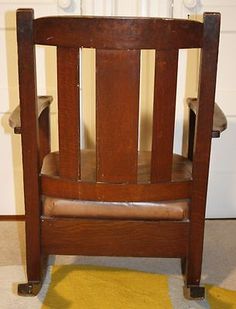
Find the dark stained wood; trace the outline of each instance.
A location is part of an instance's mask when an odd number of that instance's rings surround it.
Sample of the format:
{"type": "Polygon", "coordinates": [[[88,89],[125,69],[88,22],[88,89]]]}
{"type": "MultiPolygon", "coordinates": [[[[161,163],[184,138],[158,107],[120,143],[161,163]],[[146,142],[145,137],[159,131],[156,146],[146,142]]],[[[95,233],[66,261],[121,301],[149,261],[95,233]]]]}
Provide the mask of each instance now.
{"type": "Polygon", "coordinates": [[[91,183],[70,181],[70,180],[51,177],[45,175],[41,175],[41,181],[42,193],[46,195],[61,198],[89,200],[112,201],[159,201],[164,200],[185,199],[191,197],[192,186],[191,181],[158,183],[156,184],[120,184],[98,183],[91,183]]]}
{"type": "Polygon", "coordinates": [[[80,119],[79,96],[79,56],[78,49],[69,49],[62,47],[57,47],[58,81],[58,111],[59,133],[60,166],[60,176],[65,178],[78,179],[80,178],[80,129],[80,125],[79,117],[80,119]]]}
{"type": "Polygon", "coordinates": [[[199,285],[201,275],[202,253],[203,247],[204,225],[208,177],[211,141],[215,96],[216,77],[219,39],[220,21],[220,14],[214,13],[216,14],[204,13],[204,28],[203,45],[201,55],[199,86],[199,92],[198,97],[199,103],[198,112],[196,120],[196,129],[195,138],[196,138],[193,155],[193,186],[190,219],[190,223],[189,249],[186,271],[187,281],[187,285],[199,285]]]}
{"type": "MultiPolygon", "coordinates": [[[[20,105],[18,105],[11,114],[9,118],[9,123],[10,127],[14,129],[14,133],[19,134],[21,133],[21,126],[20,109],[20,105]]],[[[38,108],[37,106],[38,117],[39,117],[45,108],[49,107],[53,99],[52,96],[38,96],[38,108]]]]}
{"type": "Polygon", "coordinates": [[[188,222],[149,221],[107,220],[67,219],[49,219],[42,217],[42,245],[43,251],[47,254],[70,254],[87,255],[110,256],[134,256],[145,257],[149,256],[158,257],[181,257],[185,256],[188,244],[188,222]]]}
{"type": "Polygon", "coordinates": [[[25,219],[25,215],[0,215],[0,221],[24,221],[25,219]]]}
{"type": "Polygon", "coordinates": [[[43,110],[39,118],[39,151],[40,167],[42,167],[44,157],[49,153],[51,149],[50,140],[50,110],[48,106],[47,108],[43,110]]]}
{"type": "Polygon", "coordinates": [[[192,161],[193,160],[194,142],[195,133],[196,117],[194,113],[190,108],[189,111],[189,126],[188,135],[188,159],[192,161]]]}
{"type": "MultiPolygon", "coordinates": [[[[214,108],[213,124],[212,131],[212,137],[214,138],[218,138],[223,131],[226,130],[227,126],[227,119],[223,112],[220,108],[217,103],[215,103],[214,108]]],[[[197,114],[198,106],[198,100],[195,98],[188,98],[187,102],[189,107],[194,113],[195,115],[197,114]]]]}
{"type": "Polygon", "coordinates": [[[10,116],[9,119],[9,126],[14,129],[14,133],[17,134],[21,134],[21,127],[20,110],[20,106],[18,105],[13,111],[10,116]]]}
{"type": "Polygon", "coordinates": [[[137,180],[137,160],[138,138],[139,82],[140,51],[119,51],[97,50],[96,55],[96,92],[97,96],[96,111],[96,125],[97,131],[96,135],[97,155],[97,181],[119,183],[135,183],[137,180]]]}
{"type": "Polygon", "coordinates": [[[40,234],[40,192],[38,179],[39,177],[39,165],[38,142],[38,111],[37,106],[36,83],[35,52],[35,47],[33,44],[33,10],[26,10],[22,9],[17,11],[17,22],[18,28],[17,32],[18,48],[19,83],[21,115],[21,132],[22,148],[23,166],[24,192],[26,223],[26,251],[27,269],[28,281],[41,281],[41,257],[40,234]]]}
{"type": "Polygon", "coordinates": [[[227,119],[223,112],[217,104],[218,103],[215,103],[214,110],[213,122],[212,135],[213,138],[218,138],[223,131],[227,129],[227,119]]]}
{"type": "Polygon", "coordinates": [[[193,21],[178,20],[149,18],[101,17],[72,17],[46,17],[40,18],[34,21],[34,42],[38,44],[51,45],[58,45],[70,47],[82,47],[102,49],[175,49],[184,48],[201,47],[202,41],[202,23],[193,21]]]}
{"type": "Polygon", "coordinates": [[[155,80],[154,97],[153,126],[152,144],[151,173],[151,182],[166,181],[170,181],[172,172],[173,148],[174,131],[175,121],[175,111],[176,89],[177,79],[178,57],[178,50],[172,50],[168,51],[156,51],[156,58],[155,80]]]}
{"type": "MultiPolygon", "coordinates": [[[[18,44],[22,137],[26,222],[27,263],[28,283],[21,286],[24,293],[30,294],[32,282],[40,286],[41,259],[44,253],[101,255],[181,257],[185,265],[186,287],[191,290],[189,294],[192,298],[203,294],[203,289],[199,287],[201,271],[207,186],[214,107],[220,15],[216,13],[205,13],[203,23],[180,20],[149,18],[122,18],[62,17],[33,19],[33,11],[28,9],[18,11],[18,44]],[[111,202],[120,201],[127,203],[134,201],[162,201],[188,199],[189,205],[189,216],[182,221],[128,220],[101,220],[90,217],[86,219],[73,218],[69,219],[63,218],[59,219],[43,217],[40,202],[43,195],[51,197],[111,202]],[[193,171],[189,160],[175,155],[171,165],[173,141],[174,109],[178,48],[201,48],[201,56],[198,105],[192,138],[191,155],[193,171]],[[50,174],[44,174],[46,158],[43,163],[42,176],[38,164],[48,150],[49,137],[44,140],[39,134],[36,88],[34,44],[57,45],[58,55],[59,133],[60,158],[54,153],[45,156],[52,161],[50,174]],[[91,169],[93,178],[90,182],[80,176],[78,68],[78,51],[79,47],[97,47],[97,53],[97,159],[86,150],[92,157],[95,167],[91,169]],[[139,57],[140,49],[156,49],[157,57],[156,82],[153,133],[152,183],[137,180],[140,170],[137,165],[137,138],[139,75],[139,57]],[[185,165],[175,171],[175,159],[185,165]],[[44,146],[40,151],[40,140],[44,146]]],[[[39,122],[48,137],[47,117],[45,113],[39,122]]],[[[142,177],[149,169],[144,166],[142,177]]]]}
{"type": "MultiPolygon", "coordinates": [[[[82,182],[96,183],[96,154],[95,149],[81,149],[82,172],[82,176],[81,178],[82,182]]],[[[173,156],[173,160],[172,181],[175,182],[192,181],[192,162],[180,155],[174,154],[173,156]]],[[[138,151],[138,184],[150,184],[150,165],[151,151],[138,151]]],[[[59,152],[52,152],[45,157],[41,171],[41,174],[55,177],[59,177],[59,152]]]]}

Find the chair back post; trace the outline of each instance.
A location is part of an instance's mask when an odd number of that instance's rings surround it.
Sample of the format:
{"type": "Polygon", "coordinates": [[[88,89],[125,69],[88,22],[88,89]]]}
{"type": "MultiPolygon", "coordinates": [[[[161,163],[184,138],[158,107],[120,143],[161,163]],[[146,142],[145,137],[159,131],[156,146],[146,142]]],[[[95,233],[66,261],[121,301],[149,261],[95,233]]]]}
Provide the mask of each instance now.
{"type": "Polygon", "coordinates": [[[201,265],[201,262],[195,260],[203,257],[197,253],[203,249],[204,222],[206,203],[210,153],[212,133],[214,108],[218,53],[220,25],[220,13],[205,13],[203,23],[203,42],[201,52],[200,66],[199,87],[198,99],[199,103],[196,121],[195,140],[193,155],[193,189],[190,208],[190,226],[189,251],[190,253],[188,261],[191,268],[188,268],[189,276],[188,275],[189,284],[198,284],[194,279],[200,277],[201,271],[201,267],[191,267],[194,265],[201,265]]]}
{"type": "Polygon", "coordinates": [[[38,120],[37,99],[35,59],[35,48],[33,40],[33,24],[34,14],[32,9],[19,9],[17,12],[17,30],[18,52],[19,86],[20,105],[21,117],[21,129],[22,149],[24,188],[25,209],[26,221],[26,235],[27,239],[26,244],[27,260],[34,261],[35,267],[29,267],[32,263],[27,263],[27,273],[36,280],[40,280],[41,275],[40,270],[41,260],[39,259],[40,253],[40,199],[39,176],[40,161],[39,156],[38,141],[39,137],[38,130],[38,120]]]}

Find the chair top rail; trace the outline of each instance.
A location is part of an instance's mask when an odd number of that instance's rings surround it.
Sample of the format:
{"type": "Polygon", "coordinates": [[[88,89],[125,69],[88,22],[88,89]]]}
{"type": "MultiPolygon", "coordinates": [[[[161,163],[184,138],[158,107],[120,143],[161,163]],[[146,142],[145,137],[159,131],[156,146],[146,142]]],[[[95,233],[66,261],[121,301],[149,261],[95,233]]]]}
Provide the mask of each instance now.
{"type": "Polygon", "coordinates": [[[142,18],[106,17],[90,17],[70,16],[64,17],[46,17],[35,19],[33,22],[34,33],[33,38],[35,44],[52,45],[71,47],[79,47],[103,49],[164,49],[197,48],[202,46],[203,25],[201,22],[177,19],[157,18],[142,18]]]}

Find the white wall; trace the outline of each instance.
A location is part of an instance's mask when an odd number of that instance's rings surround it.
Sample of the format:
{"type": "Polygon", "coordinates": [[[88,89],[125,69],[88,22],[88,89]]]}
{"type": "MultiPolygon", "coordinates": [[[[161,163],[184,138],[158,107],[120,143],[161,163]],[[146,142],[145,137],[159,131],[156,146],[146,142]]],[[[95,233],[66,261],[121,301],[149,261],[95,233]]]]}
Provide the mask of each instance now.
{"type": "MultiPolygon", "coordinates": [[[[21,160],[20,135],[13,135],[12,131],[8,126],[8,119],[10,114],[18,104],[18,88],[17,65],[15,12],[17,8],[29,7],[34,8],[36,17],[49,15],[68,14],[101,15],[117,15],[156,16],[158,15],[169,16],[169,1],[143,0],[73,0],[69,1],[61,0],[12,0],[6,1],[0,0],[0,64],[1,68],[0,77],[0,90],[1,94],[0,117],[0,147],[1,151],[0,170],[1,196],[0,211],[0,215],[24,214],[23,196],[22,171],[21,160]],[[71,6],[64,9],[60,8],[67,2],[71,2],[71,6]]],[[[38,48],[37,53],[40,59],[37,66],[38,72],[38,89],[41,94],[52,94],[56,100],[55,86],[56,82],[55,69],[55,50],[52,48],[38,48]],[[53,68],[46,76],[42,73],[44,65],[49,64],[53,68]]],[[[89,108],[84,111],[87,124],[92,127],[93,121],[89,108]]],[[[56,121],[56,110],[54,105],[51,118],[53,125],[56,121]]],[[[91,54],[85,54],[83,61],[91,61],[91,54]]],[[[87,71],[87,80],[91,78],[92,72],[87,71]]],[[[53,148],[56,148],[56,135],[54,131],[54,143],[53,148]]]]}
{"type": "MultiPolygon", "coordinates": [[[[6,1],[0,0],[0,82],[1,103],[0,107],[0,170],[1,196],[0,211],[0,215],[7,215],[24,214],[23,196],[22,175],[20,137],[19,135],[14,135],[8,124],[8,119],[10,114],[18,104],[18,88],[16,38],[16,33],[15,12],[17,8],[30,7],[35,8],[35,16],[55,15],[63,12],[58,6],[56,0],[20,0],[22,1],[12,0],[6,1]]],[[[40,75],[39,88],[42,92],[46,92],[45,80],[40,75]]],[[[44,53],[39,51],[44,62],[44,53]]],[[[77,10],[80,7],[78,1],[77,10]]],[[[49,81],[47,88],[51,86],[49,81]]],[[[47,56],[50,57],[50,52],[47,56]]]]}
{"type": "MultiPolygon", "coordinates": [[[[235,188],[236,170],[235,158],[236,154],[236,145],[235,141],[236,131],[236,82],[235,76],[236,66],[235,58],[236,52],[236,0],[207,0],[197,1],[199,5],[191,11],[185,8],[182,0],[83,0],[79,1],[74,0],[70,8],[64,10],[60,8],[66,0],[18,0],[4,1],[0,0],[0,63],[1,67],[0,80],[1,103],[0,108],[0,147],[1,151],[0,170],[1,195],[0,214],[24,214],[23,197],[20,140],[20,135],[13,135],[7,124],[10,113],[18,103],[17,57],[16,52],[15,17],[15,10],[19,7],[34,7],[36,17],[41,16],[61,14],[108,15],[161,16],[171,17],[171,3],[174,3],[173,12],[175,17],[185,17],[189,14],[196,16],[204,11],[220,11],[222,15],[222,22],[221,45],[219,60],[219,71],[217,89],[217,99],[227,116],[229,129],[223,134],[221,140],[213,140],[212,158],[207,211],[209,217],[236,217],[236,192],[235,188]]],[[[55,66],[55,48],[39,48],[37,52],[40,59],[38,67],[38,88],[42,94],[53,94],[56,100],[55,87],[56,83],[55,66]],[[51,69],[45,77],[42,72],[43,66],[50,63],[51,69]]],[[[142,58],[145,87],[142,88],[142,101],[146,103],[142,105],[142,110],[145,117],[149,115],[152,98],[148,89],[148,84],[151,84],[151,77],[150,73],[153,59],[152,53],[144,52],[142,58]]],[[[179,78],[177,119],[178,130],[175,142],[175,150],[181,153],[181,145],[179,141],[183,135],[180,115],[184,109],[183,98],[187,93],[184,87],[185,80],[179,78]]],[[[89,64],[91,69],[86,69],[86,74],[82,88],[82,98],[87,99],[91,89],[86,81],[93,79],[93,52],[84,52],[82,63],[85,66],[89,64]]],[[[93,113],[91,109],[94,103],[94,98],[90,96],[90,104],[82,107],[86,125],[94,131],[93,113]]],[[[186,66],[186,56],[181,52],[180,59],[180,64],[186,66]]],[[[55,106],[52,111],[52,122],[56,123],[56,111],[55,106]]],[[[56,149],[56,141],[52,147],[56,149]]],[[[147,125],[143,130],[149,130],[147,125]]],[[[148,147],[148,142],[143,147],[148,147]]],[[[195,88],[190,90],[194,92],[195,88]]]]}
{"type": "Polygon", "coordinates": [[[174,0],[174,17],[186,18],[188,14],[194,19],[198,18],[204,12],[221,12],[221,28],[218,67],[218,72],[216,92],[216,101],[220,106],[226,115],[228,123],[228,129],[222,134],[220,139],[212,139],[212,147],[209,182],[207,206],[207,217],[214,218],[223,218],[236,217],[236,165],[235,161],[236,155],[236,145],[235,141],[236,131],[236,80],[235,76],[236,68],[236,63],[235,59],[236,51],[236,0],[201,0],[190,1],[196,4],[191,10],[184,6],[188,1],[178,0],[174,0]]]}

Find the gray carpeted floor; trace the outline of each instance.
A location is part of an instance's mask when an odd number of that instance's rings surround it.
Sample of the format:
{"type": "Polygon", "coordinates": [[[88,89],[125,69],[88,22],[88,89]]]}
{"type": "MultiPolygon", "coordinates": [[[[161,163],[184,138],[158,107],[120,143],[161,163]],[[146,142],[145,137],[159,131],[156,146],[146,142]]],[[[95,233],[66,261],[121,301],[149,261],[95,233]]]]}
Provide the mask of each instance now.
{"type": "MultiPolygon", "coordinates": [[[[23,309],[32,308],[36,309],[40,308],[46,292],[50,280],[49,273],[45,281],[44,287],[37,298],[27,298],[17,296],[16,291],[17,282],[25,282],[25,257],[24,222],[6,222],[0,221],[0,246],[1,250],[0,261],[0,309],[23,309]]],[[[202,282],[210,283],[223,287],[236,290],[236,220],[216,220],[212,221],[206,221],[206,227],[204,251],[203,269],[202,282]]],[[[209,308],[205,301],[199,302],[189,302],[183,299],[182,292],[182,287],[183,283],[180,268],[180,263],[178,259],[137,258],[119,258],[99,257],[51,256],[49,260],[49,264],[88,264],[129,268],[150,272],[174,275],[170,277],[170,292],[175,309],[205,308],[209,308]]]]}
{"type": "MultiPolygon", "coordinates": [[[[203,282],[218,284],[227,288],[236,289],[236,220],[208,220],[206,226],[203,266],[203,282]]],[[[134,258],[85,257],[65,256],[51,256],[48,263],[65,264],[71,263],[82,264],[94,264],[110,266],[124,267],[152,272],[172,274],[180,275],[179,259],[134,258]]],[[[24,222],[0,222],[0,246],[1,250],[0,261],[0,266],[15,265],[20,265],[25,263],[24,222]]]]}

